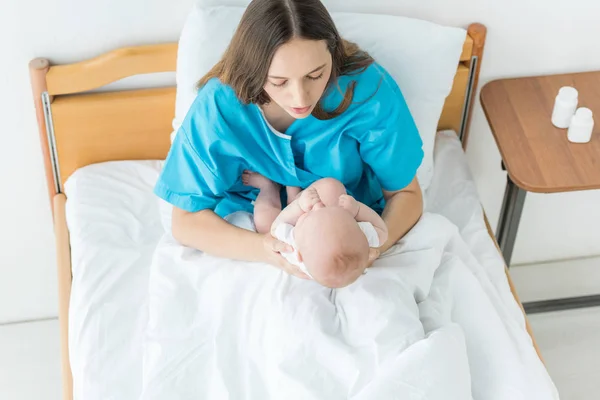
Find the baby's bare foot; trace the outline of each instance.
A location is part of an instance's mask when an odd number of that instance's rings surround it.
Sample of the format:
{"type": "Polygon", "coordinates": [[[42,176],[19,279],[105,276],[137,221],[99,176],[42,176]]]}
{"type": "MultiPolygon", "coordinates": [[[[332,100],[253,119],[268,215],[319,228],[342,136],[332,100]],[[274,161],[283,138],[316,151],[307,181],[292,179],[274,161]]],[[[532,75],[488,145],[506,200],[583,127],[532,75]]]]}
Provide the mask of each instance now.
{"type": "Polygon", "coordinates": [[[346,195],[341,195],[339,199],[339,206],[348,211],[352,216],[356,216],[358,214],[360,205],[359,204],[352,196],[346,195]]]}
{"type": "Polygon", "coordinates": [[[243,172],[242,179],[243,184],[247,186],[251,186],[257,188],[261,190],[266,190],[272,188],[277,187],[277,184],[269,179],[258,173],[251,171],[247,170],[243,172]]]}
{"type": "Polygon", "coordinates": [[[301,209],[305,212],[309,212],[313,207],[321,202],[321,200],[316,189],[312,188],[306,188],[302,193],[299,199],[299,205],[301,209]]]}

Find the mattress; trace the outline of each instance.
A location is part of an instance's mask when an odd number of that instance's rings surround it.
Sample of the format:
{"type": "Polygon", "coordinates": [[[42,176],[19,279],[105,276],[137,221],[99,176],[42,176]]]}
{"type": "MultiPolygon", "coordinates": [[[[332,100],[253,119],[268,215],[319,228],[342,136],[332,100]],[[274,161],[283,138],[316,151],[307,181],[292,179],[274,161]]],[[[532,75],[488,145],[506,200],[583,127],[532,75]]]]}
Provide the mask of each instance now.
{"type": "MultiPolygon", "coordinates": [[[[70,232],[73,279],[70,305],[69,334],[69,347],[75,399],[138,398],[144,387],[144,344],[149,315],[148,309],[149,277],[154,250],[163,236],[164,204],[151,193],[162,164],[160,161],[123,161],[91,165],[76,171],[65,184],[67,199],[67,222],[70,232]]],[[[425,211],[445,217],[454,224],[482,268],[476,272],[492,283],[488,288],[490,297],[500,298],[506,310],[504,324],[525,333],[525,322],[521,311],[513,297],[505,277],[503,261],[487,231],[477,192],[458,138],[453,132],[440,132],[437,137],[435,151],[435,173],[430,187],[425,193],[425,211]]]]}

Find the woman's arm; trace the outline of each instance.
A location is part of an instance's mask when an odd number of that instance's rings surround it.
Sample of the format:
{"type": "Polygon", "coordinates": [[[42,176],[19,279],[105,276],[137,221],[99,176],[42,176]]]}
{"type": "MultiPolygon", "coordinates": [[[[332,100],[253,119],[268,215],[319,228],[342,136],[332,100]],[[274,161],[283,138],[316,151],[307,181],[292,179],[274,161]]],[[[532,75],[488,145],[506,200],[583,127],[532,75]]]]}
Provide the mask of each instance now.
{"type": "Polygon", "coordinates": [[[261,235],[235,226],[227,222],[210,210],[206,210],[195,213],[189,213],[174,206],[172,218],[172,232],[175,239],[185,246],[194,248],[214,256],[252,262],[265,262],[266,258],[261,235]]]}
{"type": "Polygon", "coordinates": [[[383,193],[386,200],[386,206],[382,214],[382,217],[388,228],[388,239],[384,245],[379,248],[381,255],[388,250],[411,230],[421,217],[423,212],[423,200],[422,193],[416,176],[411,183],[405,188],[399,191],[392,192],[384,191],[383,193]]]}
{"type": "Polygon", "coordinates": [[[172,223],[172,229],[173,237],[183,245],[197,249],[213,256],[248,262],[264,262],[282,269],[291,274],[304,279],[311,279],[294,265],[288,263],[280,253],[293,251],[290,246],[274,238],[270,235],[263,235],[237,227],[227,222],[210,210],[206,210],[194,213],[190,213],[173,206],[172,223]]]}

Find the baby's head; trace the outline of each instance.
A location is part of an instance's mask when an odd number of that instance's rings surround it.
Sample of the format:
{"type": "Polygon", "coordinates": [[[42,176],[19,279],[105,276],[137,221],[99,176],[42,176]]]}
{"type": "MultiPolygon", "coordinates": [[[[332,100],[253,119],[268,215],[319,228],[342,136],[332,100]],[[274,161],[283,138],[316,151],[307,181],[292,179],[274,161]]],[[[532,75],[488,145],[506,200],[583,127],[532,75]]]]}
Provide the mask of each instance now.
{"type": "Polygon", "coordinates": [[[302,260],[315,281],[329,288],[340,288],[350,285],[362,275],[369,261],[370,248],[366,237],[353,217],[349,212],[336,206],[316,209],[302,216],[296,224],[294,231],[296,246],[302,260]]]}

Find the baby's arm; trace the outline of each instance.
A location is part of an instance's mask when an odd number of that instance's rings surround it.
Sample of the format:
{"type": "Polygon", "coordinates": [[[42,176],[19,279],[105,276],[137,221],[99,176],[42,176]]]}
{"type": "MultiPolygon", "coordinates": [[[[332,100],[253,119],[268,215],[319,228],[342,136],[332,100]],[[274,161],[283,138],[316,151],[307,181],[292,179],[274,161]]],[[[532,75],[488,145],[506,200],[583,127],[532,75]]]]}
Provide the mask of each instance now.
{"type": "Polygon", "coordinates": [[[300,217],[305,213],[310,211],[317,204],[321,201],[315,189],[308,187],[301,195],[282,210],[273,223],[271,227],[271,233],[273,236],[277,226],[282,223],[286,223],[291,225],[295,225],[300,217]]]}
{"type": "Polygon", "coordinates": [[[342,195],[340,198],[340,206],[346,209],[354,216],[357,222],[367,222],[372,224],[378,234],[380,244],[382,245],[387,241],[388,235],[388,229],[383,219],[372,209],[368,206],[358,201],[351,196],[347,195],[342,195]]]}

